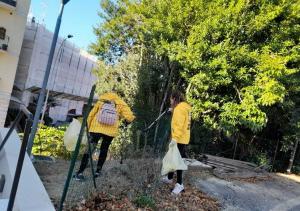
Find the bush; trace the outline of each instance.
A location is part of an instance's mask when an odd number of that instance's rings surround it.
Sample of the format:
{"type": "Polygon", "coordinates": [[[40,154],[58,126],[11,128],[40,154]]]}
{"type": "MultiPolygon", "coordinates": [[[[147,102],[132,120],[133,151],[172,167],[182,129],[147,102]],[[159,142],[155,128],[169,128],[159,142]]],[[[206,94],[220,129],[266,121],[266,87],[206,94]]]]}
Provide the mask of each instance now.
{"type": "Polygon", "coordinates": [[[298,165],[294,166],[293,165],[292,171],[293,173],[298,174],[300,175],[300,166],[296,166],[298,165]]]}
{"type": "Polygon", "coordinates": [[[147,195],[141,195],[137,197],[134,201],[134,203],[135,203],[137,207],[144,208],[150,208],[155,209],[155,202],[153,198],[147,195]]]}
{"type": "Polygon", "coordinates": [[[253,156],[252,161],[253,162],[259,166],[263,166],[265,168],[263,169],[270,170],[271,166],[270,161],[270,159],[266,153],[258,153],[260,152],[257,153],[253,156]]]}
{"type": "Polygon", "coordinates": [[[64,134],[66,130],[66,126],[57,127],[51,127],[43,125],[40,125],[34,140],[33,150],[33,154],[37,154],[40,155],[58,157],[56,158],[70,159],[72,153],[67,151],[64,145],[63,140],[64,134]]]}
{"type": "Polygon", "coordinates": [[[109,150],[110,156],[116,159],[126,156],[127,156],[128,152],[127,154],[128,147],[132,144],[132,132],[131,125],[127,127],[126,127],[122,125],[121,126],[119,129],[119,135],[115,138],[114,138],[112,143],[110,146],[109,150]]]}

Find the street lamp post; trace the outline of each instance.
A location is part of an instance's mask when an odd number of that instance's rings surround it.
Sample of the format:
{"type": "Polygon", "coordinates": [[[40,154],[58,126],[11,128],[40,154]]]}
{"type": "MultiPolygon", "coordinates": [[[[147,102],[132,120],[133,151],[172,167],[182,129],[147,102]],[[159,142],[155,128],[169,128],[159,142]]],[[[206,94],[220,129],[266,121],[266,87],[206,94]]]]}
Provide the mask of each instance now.
{"type": "Polygon", "coordinates": [[[31,155],[32,148],[34,140],[35,134],[36,134],[39,121],[39,118],[41,113],[44,100],[45,96],[46,88],[48,81],[50,73],[52,63],[56,45],[59,32],[61,23],[62,15],[63,15],[64,7],[70,0],[62,0],[60,9],[59,14],[57,18],[55,30],[52,41],[46,69],[44,77],[42,86],[38,100],[37,107],[35,113],[33,122],[30,135],[29,137],[27,149],[28,154],[31,155]]]}
{"type": "MultiPolygon", "coordinates": [[[[54,64],[53,68],[51,69],[54,70],[55,70],[56,65],[57,67],[58,56],[60,52],[63,48],[64,44],[66,40],[71,38],[74,36],[69,34],[62,42],[58,50],[54,64]]],[[[42,112],[41,121],[45,120],[44,119],[45,114],[47,107],[49,95],[50,90],[48,87],[46,97],[44,103],[43,111],[42,112]]],[[[53,84],[54,84],[56,76],[56,73],[54,77],[53,84]]]]}

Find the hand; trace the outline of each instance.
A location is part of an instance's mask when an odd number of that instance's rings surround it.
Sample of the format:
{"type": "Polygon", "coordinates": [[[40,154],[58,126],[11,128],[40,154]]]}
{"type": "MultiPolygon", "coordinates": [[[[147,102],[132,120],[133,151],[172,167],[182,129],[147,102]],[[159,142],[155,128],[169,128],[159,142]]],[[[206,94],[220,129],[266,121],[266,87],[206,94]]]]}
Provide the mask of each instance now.
{"type": "Polygon", "coordinates": [[[124,127],[128,127],[131,123],[132,122],[124,121],[124,127]]]}
{"type": "Polygon", "coordinates": [[[176,141],[172,139],[169,145],[171,146],[176,145],[177,145],[177,142],[176,141]]]}
{"type": "Polygon", "coordinates": [[[167,112],[170,112],[170,114],[173,110],[174,109],[170,107],[170,109],[169,107],[167,112]]]}

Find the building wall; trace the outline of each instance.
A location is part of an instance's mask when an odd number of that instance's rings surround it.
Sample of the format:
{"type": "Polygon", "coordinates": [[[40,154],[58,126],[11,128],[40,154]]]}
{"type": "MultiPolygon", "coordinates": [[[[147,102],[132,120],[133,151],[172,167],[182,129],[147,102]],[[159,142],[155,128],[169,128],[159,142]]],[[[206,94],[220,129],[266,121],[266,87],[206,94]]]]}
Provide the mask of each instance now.
{"type": "Polygon", "coordinates": [[[30,0],[18,0],[17,4],[15,9],[10,9],[5,7],[3,1],[0,5],[0,27],[6,28],[6,35],[9,36],[8,51],[0,51],[0,127],[4,126],[5,121],[10,98],[12,92],[17,66],[23,38],[27,16],[29,9],[30,4],[30,0]]]}
{"type": "MultiPolygon", "coordinates": [[[[60,96],[55,97],[59,104],[60,105],[50,109],[50,117],[57,121],[64,121],[67,116],[67,112],[71,109],[76,109],[76,113],[81,114],[83,103],[82,98],[88,98],[90,90],[96,79],[96,78],[92,73],[97,61],[96,57],[91,55],[77,47],[74,44],[67,40],[63,42],[64,38],[59,37],[56,48],[47,87],[50,91],[50,96],[61,92],[60,96]],[[64,97],[60,97],[63,93],[64,97]],[[77,97],[81,97],[79,99],[76,100],[77,97]]],[[[26,28],[16,77],[15,84],[23,93],[21,97],[22,101],[28,105],[35,89],[41,88],[49,54],[53,33],[47,29],[44,25],[28,22],[26,28]]]]}

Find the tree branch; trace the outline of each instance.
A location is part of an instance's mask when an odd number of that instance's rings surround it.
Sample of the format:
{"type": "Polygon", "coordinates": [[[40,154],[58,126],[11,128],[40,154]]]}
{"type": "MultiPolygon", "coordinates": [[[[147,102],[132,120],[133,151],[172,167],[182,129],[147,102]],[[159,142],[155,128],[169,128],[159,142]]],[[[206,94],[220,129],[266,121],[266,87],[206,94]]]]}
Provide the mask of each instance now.
{"type": "Polygon", "coordinates": [[[241,94],[240,93],[236,86],[235,85],[233,86],[235,90],[237,93],[238,97],[241,103],[242,101],[241,94]]]}

